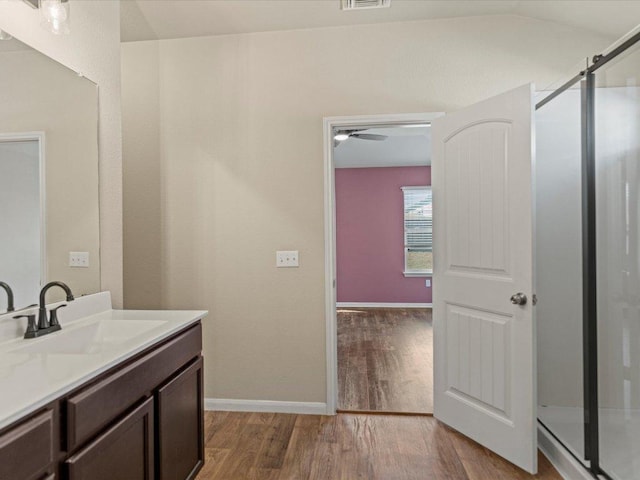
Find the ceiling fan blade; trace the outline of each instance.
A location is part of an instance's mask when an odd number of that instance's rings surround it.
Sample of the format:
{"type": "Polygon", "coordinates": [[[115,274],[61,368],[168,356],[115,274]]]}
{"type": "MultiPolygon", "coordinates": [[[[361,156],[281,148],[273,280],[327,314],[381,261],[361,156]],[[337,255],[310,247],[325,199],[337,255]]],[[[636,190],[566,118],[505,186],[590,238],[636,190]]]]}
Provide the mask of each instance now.
{"type": "Polygon", "coordinates": [[[389,137],[385,135],[360,133],[353,133],[355,134],[351,134],[351,137],[360,139],[364,140],[368,140],[381,141],[385,140],[389,137]]]}

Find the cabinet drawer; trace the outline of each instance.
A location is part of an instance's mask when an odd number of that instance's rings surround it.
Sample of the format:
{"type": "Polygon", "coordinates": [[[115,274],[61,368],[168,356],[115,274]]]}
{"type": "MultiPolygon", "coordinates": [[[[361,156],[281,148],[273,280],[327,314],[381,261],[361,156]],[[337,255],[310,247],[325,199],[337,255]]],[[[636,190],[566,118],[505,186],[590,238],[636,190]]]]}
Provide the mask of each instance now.
{"type": "Polygon", "coordinates": [[[78,393],[69,397],[66,402],[67,412],[67,424],[66,431],[67,451],[71,452],[85,441],[97,433],[138,401],[146,396],[170,375],[192,359],[200,355],[202,340],[201,327],[199,323],[190,329],[112,374],[108,374],[102,379],[78,393]]]}
{"type": "Polygon", "coordinates": [[[31,480],[43,477],[47,469],[53,463],[53,433],[54,423],[52,410],[47,410],[22,424],[0,435],[0,480],[31,480]]]}
{"type": "Polygon", "coordinates": [[[69,480],[152,480],[154,476],[154,445],[153,441],[154,419],[153,398],[149,398],[134,410],[85,447],[68,459],[65,464],[69,480]]]}

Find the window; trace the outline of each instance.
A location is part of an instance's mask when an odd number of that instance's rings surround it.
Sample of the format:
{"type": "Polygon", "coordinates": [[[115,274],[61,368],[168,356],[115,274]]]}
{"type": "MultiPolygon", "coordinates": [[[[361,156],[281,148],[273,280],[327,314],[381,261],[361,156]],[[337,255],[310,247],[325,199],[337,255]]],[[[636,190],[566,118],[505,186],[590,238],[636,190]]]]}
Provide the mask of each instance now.
{"type": "Polygon", "coordinates": [[[404,199],[404,239],[405,261],[404,276],[424,276],[429,275],[433,272],[432,221],[432,194],[431,187],[402,187],[404,199]]]}

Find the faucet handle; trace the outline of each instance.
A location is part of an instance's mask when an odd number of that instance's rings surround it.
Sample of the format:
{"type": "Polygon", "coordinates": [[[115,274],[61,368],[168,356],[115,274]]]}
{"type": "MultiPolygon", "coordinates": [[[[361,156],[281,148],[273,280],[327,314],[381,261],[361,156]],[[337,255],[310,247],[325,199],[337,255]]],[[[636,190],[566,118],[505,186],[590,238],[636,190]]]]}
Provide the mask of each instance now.
{"type": "Polygon", "coordinates": [[[50,310],[49,326],[52,327],[59,326],[59,322],[57,316],[57,310],[60,310],[59,309],[67,306],[67,304],[62,304],[57,307],[50,310]]]}
{"type": "Polygon", "coordinates": [[[25,332],[24,338],[33,338],[37,336],[38,329],[35,322],[36,314],[29,314],[27,315],[19,315],[12,317],[15,319],[28,318],[28,323],[27,328],[25,332]]]}

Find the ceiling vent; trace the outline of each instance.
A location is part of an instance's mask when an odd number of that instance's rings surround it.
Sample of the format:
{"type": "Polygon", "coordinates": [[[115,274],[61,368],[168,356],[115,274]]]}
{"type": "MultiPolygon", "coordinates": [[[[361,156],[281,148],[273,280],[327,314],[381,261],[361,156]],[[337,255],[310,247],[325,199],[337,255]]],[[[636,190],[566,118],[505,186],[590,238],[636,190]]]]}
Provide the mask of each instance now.
{"type": "Polygon", "coordinates": [[[386,8],[390,7],[390,0],[341,0],[341,10],[359,10],[381,8],[386,8]]]}

